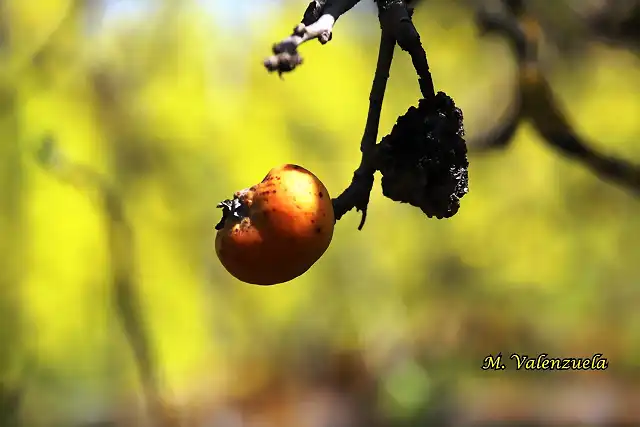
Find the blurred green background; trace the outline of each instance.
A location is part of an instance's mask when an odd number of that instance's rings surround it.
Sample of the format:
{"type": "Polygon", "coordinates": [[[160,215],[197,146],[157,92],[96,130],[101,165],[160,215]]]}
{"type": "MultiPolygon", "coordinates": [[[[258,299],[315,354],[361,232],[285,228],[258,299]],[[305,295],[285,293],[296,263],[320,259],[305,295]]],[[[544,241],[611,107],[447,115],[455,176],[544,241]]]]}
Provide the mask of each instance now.
{"type": "MultiPolygon", "coordinates": [[[[212,427],[396,427],[498,425],[640,425],[640,204],[629,192],[599,180],[583,166],[557,155],[524,123],[509,150],[470,156],[470,191],[452,220],[428,220],[419,210],[384,199],[378,185],[373,190],[367,225],[358,233],[359,214],[351,213],[338,223],[330,250],[307,274],[291,282],[267,288],[242,284],[225,273],[213,251],[214,227],[220,216],[215,203],[262,179],[272,166],[295,162],[315,172],[335,197],[348,183],[357,164],[377,52],[379,28],[374,4],[364,3],[338,21],[332,41],[323,47],[314,41],[301,47],[306,64],[280,81],[261,67],[272,43],[287,35],[302,16],[306,1],[221,2],[185,1],[121,2],[54,0],[3,0],[0,7],[0,426],[146,426],[139,367],[120,323],[114,297],[119,249],[126,252],[127,276],[141,303],[131,305],[149,347],[150,382],[176,425],[212,427]],[[95,193],[74,187],[40,165],[33,154],[48,136],[68,158],[104,176],[122,203],[132,235],[113,247],[114,218],[95,193]],[[607,371],[563,372],[481,371],[484,357],[498,352],[585,358],[599,352],[610,361],[607,371]]],[[[537,12],[552,34],[581,41],[578,54],[548,42],[544,51],[550,82],[577,131],[607,152],[640,162],[640,58],[630,50],[587,39],[571,1],[537,2],[537,12]]],[[[436,86],[450,94],[464,111],[468,139],[491,128],[508,107],[517,66],[504,40],[480,37],[467,3],[433,0],[418,7],[414,19],[428,54],[436,86]]],[[[398,52],[392,68],[379,133],[387,134],[397,117],[418,101],[419,90],[409,56],[398,52]]]]}

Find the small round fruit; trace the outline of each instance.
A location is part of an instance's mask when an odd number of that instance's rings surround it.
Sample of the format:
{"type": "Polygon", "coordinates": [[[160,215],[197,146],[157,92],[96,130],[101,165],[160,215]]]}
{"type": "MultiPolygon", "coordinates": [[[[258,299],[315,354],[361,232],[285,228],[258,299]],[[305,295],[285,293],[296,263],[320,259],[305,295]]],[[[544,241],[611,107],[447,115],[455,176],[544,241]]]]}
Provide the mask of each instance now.
{"type": "Polygon", "coordinates": [[[324,184],[311,172],[297,165],[287,164],[272,169],[260,183],[249,188],[236,192],[232,200],[226,200],[217,206],[223,208],[223,218],[216,227],[215,251],[222,264],[231,275],[244,282],[257,285],[272,285],[287,282],[305,273],[326,251],[332,239],[335,221],[331,198],[324,184]]]}

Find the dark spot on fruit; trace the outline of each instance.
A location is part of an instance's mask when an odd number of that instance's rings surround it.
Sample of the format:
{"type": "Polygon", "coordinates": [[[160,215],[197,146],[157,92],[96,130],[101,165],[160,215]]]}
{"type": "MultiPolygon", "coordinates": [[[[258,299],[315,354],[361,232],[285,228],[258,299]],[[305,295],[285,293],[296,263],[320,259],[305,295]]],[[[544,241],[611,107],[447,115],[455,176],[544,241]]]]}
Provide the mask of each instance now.
{"type": "Polygon", "coordinates": [[[312,223],[310,224],[314,224],[317,222],[313,219],[312,218],[310,222],[312,223]]]}
{"type": "Polygon", "coordinates": [[[256,186],[251,186],[249,190],[253,192],[256,191],[256,186]]]}
{"type": "Polygon", "coordinates": [[[263,211],[262,214],[264,218],[268,218],[269,216],[269,212],[267,211],[263,211]]]}
{"type": "Polygon", "coordinates": [[[302,210],[302,207],[300,205],[296,204],[295,207],[300,210],[302,210]]]}
{"type": "Polygon", "coordinates": [[[276,212],[276,208],[271,208],[271,212],[276,212]]]}
{"type": "Polygon", "coordinates": [[[319,192],[318,195],[318,196],[321,200],[324,196],[323,192],[319,192]]]}
{"type": "Polygon", "coordinates": [[[317,227],[316,226],[315,231],[317,234],[321,234],[322,233],[322,229],[321,227],[317,227]]]}
{"type": "Polygon", "coordinates": [[[276,194],[277,191],[276,190],[272,190],[271,193],[272,194],[276,194]]]}

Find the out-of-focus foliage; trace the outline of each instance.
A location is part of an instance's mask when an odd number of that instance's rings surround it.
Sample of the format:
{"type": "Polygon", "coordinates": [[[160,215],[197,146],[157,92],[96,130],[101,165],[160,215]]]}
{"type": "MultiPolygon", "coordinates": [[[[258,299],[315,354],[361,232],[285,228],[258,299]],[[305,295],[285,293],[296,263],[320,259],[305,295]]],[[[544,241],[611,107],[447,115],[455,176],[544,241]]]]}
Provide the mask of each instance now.
{"type": "MultiPolygon", "coordinates": [[[[102,416],[130,403],[139,386],[130,350],[116,320],[111,298],[111,270],[104,213],[97,197],[53,178],[36,163],[33,153],[46,135],[54,138],[67,156],[104,174],[123,196],[136,239],[136,279],[151,340],[160,363],[163,396],[175,403],[249,395],[278,375],[303,375],[291,367],[317,357],[315,367],[329,364],[321,355],[341,350],[361,352],[381,386],[379,404],[386,417],[413,417],[439,402],[440,389],[480,396],[474,385],[487,376],[508,375],[522,392],[535,377],[524,373],[488,374],[478,369],[487,354],[519,352],[575,357],[603,353],[611,365],[607,372],[594,374],[612,381],[637,373],[640,346],[640,204],[632,196],[593,177],[588,171],[552,151],[525,125],[510,151],[470,159],[470,190],[458,215],[449,220],[427,220],[418,210],[386,200],[374,189],[366,228],[358,233],[355,213],[338,222],[331,249],[306,275],[290,283],[268,288],[248,286],[232,279],[218,263],[212,247],[219,200],[262,179],[271,166],[291,161],[315,172],[335,196],[345,187],[359,161],[359,141],[364,125],[378,42],[375,11],[365,5],[340,18],[331,43],[304,45],[305,65],[281,81],[261,68],[261,58],[300,18],[305,2],[294,2],[252,18],[241,28],[219,27],[200,1],[159,1],[142,16],[87,30],[86,14],[100,2],[5,0],[2,4],[0,64],[0,390],[24,388],[21,410],[26,426],[45,426],[102,416]]],[[[452,96],[464,112],[469,136],[490,126],[508,106],[514,63],[502,41],[478,39],[470,11],[453,4],[425,3],[414,17],[429,57],[436,85],[452,96]]],[[[579,71],[555,61],[550,81],[580,133],[616,154],[640,161],[640,66],[637,55],[592,43],[580,59],[579,71]]],[[[409,57],[397,51],[385,99],[380,134],[387,134],[397,117],[418,100],[418,87],[409,57]]]]}

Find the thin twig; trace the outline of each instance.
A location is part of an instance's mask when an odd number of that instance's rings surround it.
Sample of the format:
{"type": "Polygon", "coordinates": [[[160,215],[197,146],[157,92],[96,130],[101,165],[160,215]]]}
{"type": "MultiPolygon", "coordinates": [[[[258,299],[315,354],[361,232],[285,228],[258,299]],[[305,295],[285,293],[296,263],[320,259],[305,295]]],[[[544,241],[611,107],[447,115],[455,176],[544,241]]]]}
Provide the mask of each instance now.
{"type": "MultiPolygon", "coordinates": [[[[463,137],[462,113],[445,93],[436,93],[425,51],[421,43],[419,34],[412,21],[413,10],[408,1],[396,0],[377,0],[381,30],[381,37],[377,64],[369,100],[369,109],[361,143],[362,158],[349,186],[333,201],[336,220],[354,208],[363,214],[358,229],[362,229],[366,220],[368,205],[376,171],[380,171],[383,176],[382,182],[383,194],[392,200],[420,207],[429,217],[448,218],[458,211],[460,198],[468,192],[466,149],[463,137]],[[382,105],[396,43],[411,56],[423,97],[418,108],[413,107],[399,119],[391,134],[384,138],[380,144],[376,144],[382,105]],[[399,141],[406,141],[404,148],[399,141]]],[[[320,41],[325,42],[330,39],[335,21],[354,6],[360,0],[329,0],[323,4],[312,2],[293,35],[274,45],[274,55],[265,61],[266,69],[281,73],[291,71],[303,61],[297,51],[299,45],[311,39],[321,37],[320,41]],[[317,17],[315,23],[306,23],[317,17]]]]}
{"type": "Polygon", "coordinates": [[[362,137],[360,149],[362,153],[361,162],[354,174],[351,184],[333,201],[336,220],[338,220],[351,209],[355,208],[363,214],[357,230],[362,230],[366,220],[367,209],[374,180],[374,175],[377,169],[374,165],[373,155],[377,139],[382,106],[396,43],[395,37],[383,30],[381,33],[378,57],[374,78],[369,99],[369,108],[364,132],[362,137]]]}
{"type": "Polygon", "coordinates": [[[423,98],[429,102],[433,102],[436,95],[435,87],[428,62],[426,52],[421,42],[420,35],[412,20],[415,5],[411,2],[407,1],[389,0],[377,0],[377,4],[379,9],[379,19],[382,28],[392,33],[401,49],[410,55],[414,69],[419,79],[419,85],[423,98]]]}
{"type": "Polygon", "coordinates": [[[272,49],[273,55],[264,60],[264,65],[269,72],[277,71],[280,76],[285,72],[293,71],[298,65],[302,64],[302,58],[298,52],[298,47],[308,41],[316,39],[322,44],[328,43],[332,38],[333,28],[338,18],[356,5],[361,0],[312,0],[305,11],[301,22],[294,29],[290,36],[273,45],[272,49]]]}

